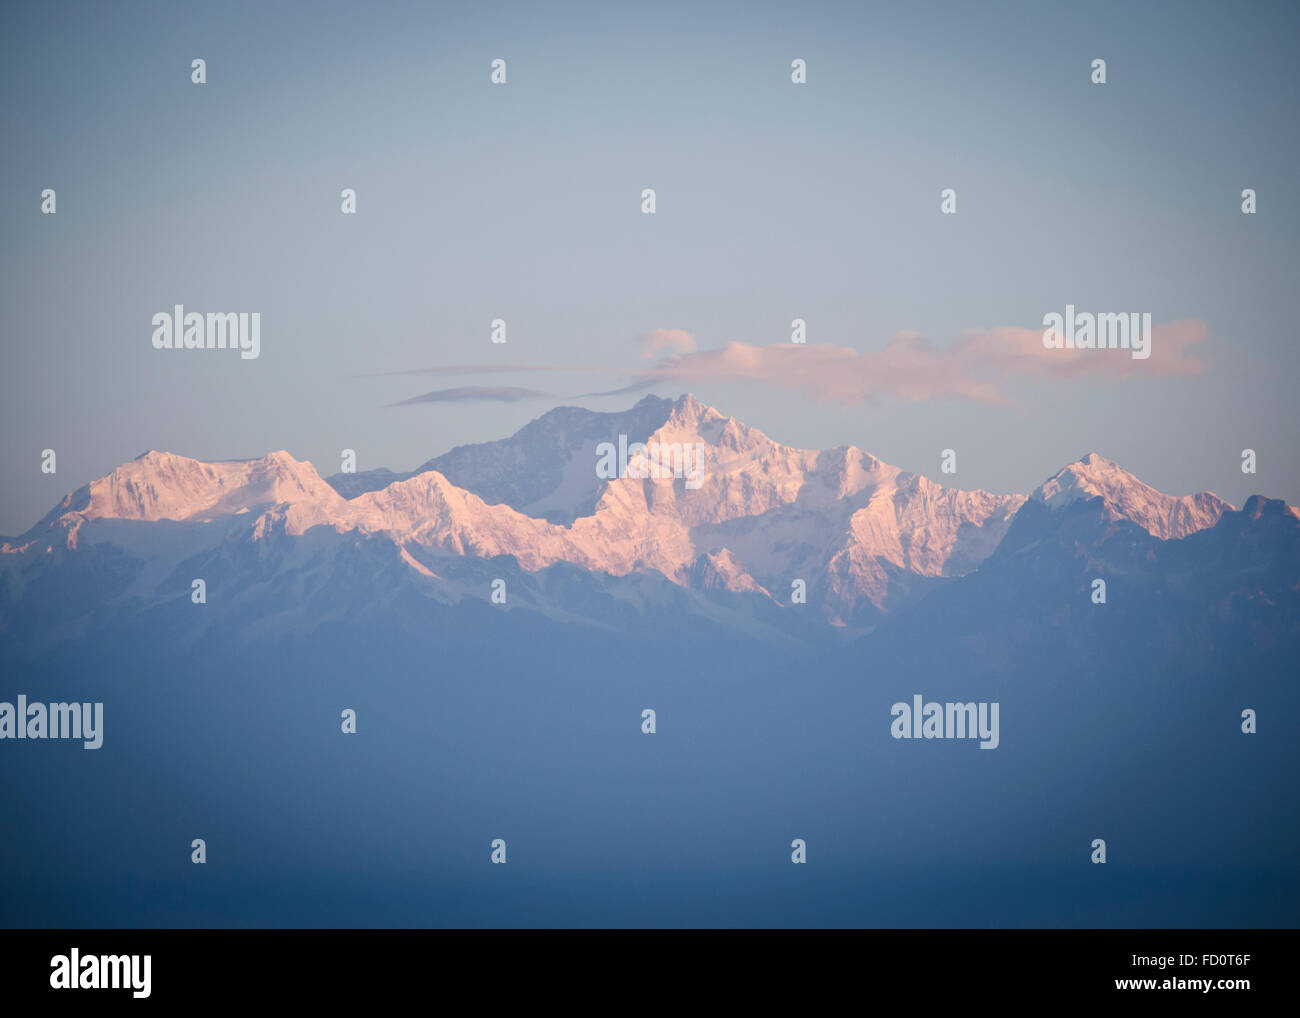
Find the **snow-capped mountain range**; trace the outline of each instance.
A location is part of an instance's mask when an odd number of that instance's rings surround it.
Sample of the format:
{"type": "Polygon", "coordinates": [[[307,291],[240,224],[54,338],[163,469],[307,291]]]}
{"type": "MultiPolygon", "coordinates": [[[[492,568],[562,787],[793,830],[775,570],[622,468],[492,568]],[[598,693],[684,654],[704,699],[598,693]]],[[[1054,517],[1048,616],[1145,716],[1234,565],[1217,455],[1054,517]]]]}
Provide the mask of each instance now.
{"type": "Polygon", "coordinates": [[[625,413],[598,413],[571,407],[552,409],[508,439],[456,448],[405,475],[382,470],[322,478],[312,465],[281,451],[250,461],[202,462],[167,452],[149,451],[70,495],[24,536],[0,544],[8,561],[107,542],[154,561],[157,576],[176,559],[234,538],[255,541],[332,533],[390,541],[394,557],[419,576],[437,581],[445,558],[512,556],[526,574],[562,563],[618,578],[650,570],[682,588],[752,594],[780,605],[790,604],[793,582],[804,580],[809,604],[832,626],[866,627],[945,581],[965,575],[991,555],[1028,499],[1057,511],[1080,500],[1100,499],[1107,519],[1131,521],[1159,540],[1176,539],[1214,526],[1231,506],[1213,494],[1165,495],[1093,452],[1069,465],[1028,496],[958,490],[890,465],[851,445],[816,452],[791,448],[687,395],[671,400],[647,396],[625,413]],[[597,447],[622,435],[633,442],[699,446],[704,451],[696,488],[681,477],[599,477],[597,447]]]}

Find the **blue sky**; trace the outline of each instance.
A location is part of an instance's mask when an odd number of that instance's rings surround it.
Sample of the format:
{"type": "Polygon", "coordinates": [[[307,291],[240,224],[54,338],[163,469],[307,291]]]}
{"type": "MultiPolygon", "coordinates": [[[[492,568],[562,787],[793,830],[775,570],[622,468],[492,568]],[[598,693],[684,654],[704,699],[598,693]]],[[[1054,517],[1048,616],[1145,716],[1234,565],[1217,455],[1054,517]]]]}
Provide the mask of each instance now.
{"type": "MultiPolygon", "coordinates": [[[[457,444],[502,437],[564,399],[390,406],[439,387],[506,384],[565,396],[620,387],[646,366],[638,342],[657,328],[687,331],[699,352],[787,343],[792,317],[808,321],[809,343],[876,355],[902,332],[925,336],[941,358],[971,330],[1036,330],[1052,310],[1150,311],[1156,323],[1201,322],[1197,376],[1142,369],[1069,377],[1014,371],[998,381],[1004,404],[944,394],[837,402],[801,388],[714,373],[650,389],[666,396],[688,391],[782,441],[810,448],[853,443],[892,463],[962,487],[1022,492],[1092,449],[1172,494],[1211,489],[1238,505],[1253,491],[1300,502],[1296,343],[1288,316],[1296,272],[1297,12],[1292,4],[654,4],[46,4],[7,5],[0,14],[1,224],[0,533],[21,533],[65,493],[152,447],[205,459],[250,458],[280,447],[332,474],[345,447],[357,450],[359,467],[407,469],[457,444]],[[178,302],[191,310],[261,312],[262,357],[152,349],[151,317],[178,302]],[[401,373],[432,366],[541,364],[590,370],[442,378],[401,373]],[[939,474],[940,449],[957,449],[958,474],[939,474]],[[341,188],[357,189],[358,215],[339,213],[341,188]],[[957,190],[958,215],[939,214],[939,191],[957,190]],[[1259,451],[1259,475],[1240,474],[1244,447],[1259,451]],[[1260,212],[1242,216],[1240,191],[1255,188],[1260,212]],[[40,192],[57,189],[58,214],[40,214],[40,192]],[[508,84],[490,84],[489,63],[507,60],[508,84]],[[1089,82],[1093,58],[1107,59],[1108,84],[1089,82]],[[42,449],[57,450],[58,474],[40,473],[42,449]],[[508,321],[508,343],[489,342],[492,319],[508,321]],[[808,84],[790,83],[793,58],[807,60],[808,84]],[[639,211],[644,187],[657,190],[657,215],[639,211]],[[207,84],[189,82],[193,58],[207,60],[207,84]]],[[[577,401],[601,411],[629,407],[635,395],[577,401]]]]}

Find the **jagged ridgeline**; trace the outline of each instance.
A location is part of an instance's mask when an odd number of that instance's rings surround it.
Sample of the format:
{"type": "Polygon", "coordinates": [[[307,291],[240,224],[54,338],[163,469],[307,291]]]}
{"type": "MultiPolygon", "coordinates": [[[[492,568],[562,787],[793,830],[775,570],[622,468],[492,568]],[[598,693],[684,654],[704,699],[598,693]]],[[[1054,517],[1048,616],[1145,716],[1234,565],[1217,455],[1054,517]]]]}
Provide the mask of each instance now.
{"type": "MultiPolygon", "coordinates": [[[[760,628],[799,629],[820,624],[864,632],[941,584],[971,573],[996,550],[1026,500],[1061,509],[1080,499],[1100,498],[1110,519],[1131,521],[1157,539],[1178,539],[1215,525],[1231,507],[1213,495],[1163,495],[1094,453],[1067,467],[1028,497],[949,488],[887,464],[851,445],[817,452],[790,448],[688,396],[672,401],[649,396],[623,414],[558,407],[504,440],[455,448],[408,473],[381,470],[321,477],[313,466],[281,451],[257,460],[207,463],[151,450],[70,496],[27,534],[4,543],[4,564],[25,574],[67,561],[67,554],[102,555],[110,548],[131,577],[129,592],[143,604],[190,597],[189,582],[177,586],[173,571],[181,562],[220,553],[234,541],[260,543],[291,561],[365,544],[382,561],[384,547],[428,598],[445,601],[484,597],[489,592],[467,560],[510,559],[509,567],[532,577],[565,563],[586,573],[636,610],[639,584],[612,581],[647,574],[651,586],[663,579],[679,590],[666,594],[705,612],[750,617],[760,628]],[[144,558],[149,569],[128,567],[144,558]],[[469,570],[468,585],[454,577],[469,570]]],[[[584,605],[563,603],[529,581],[507,592],[507,604],[568,621],[584,614],[584,605]]],[[[291,616],[329,574],[319,567],[302,580],[301,596],[276,607],[291,616]]]]}

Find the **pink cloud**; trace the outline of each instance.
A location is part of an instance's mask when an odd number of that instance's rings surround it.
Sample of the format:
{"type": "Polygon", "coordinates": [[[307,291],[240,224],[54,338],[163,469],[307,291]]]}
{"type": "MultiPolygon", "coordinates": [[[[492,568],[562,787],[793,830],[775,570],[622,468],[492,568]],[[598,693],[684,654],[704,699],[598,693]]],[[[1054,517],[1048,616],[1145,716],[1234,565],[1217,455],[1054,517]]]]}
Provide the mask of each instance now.
{"type": "Polygon", "coordinates": [[[858,405],[880,395],[915,401],[950,395],[993,404],[1010,403],[1003,390],[1013,381],[1024,378],[1109,378],[1194,375],[1206,371],[1193,348],[1208,338],[1208,328],[1200,321],[1182,321],[1154,326],[1150,358],[1135,360],[1129,350],[1047,349],[1042,342],[1043,330],[1009,327],[967,330],[953,346],[940,350],[916,332],[898,333],[882,350],[860,353],[852,348],[823,344],[781,344],[754,346],[734,341],[717,350],[693,351],[675,354],[643,373],[641,377],[694,383],[728,380],[748,380],[800,391],[814,399],[858,405]]]}
{"type": "Polygon", "coordinates": [[[642,356],[646,360],[661,350],[667,350],[688,353],[696,349],[695,338],[688,332],[677,329],[657,329],[641,338],[642,356]]]}

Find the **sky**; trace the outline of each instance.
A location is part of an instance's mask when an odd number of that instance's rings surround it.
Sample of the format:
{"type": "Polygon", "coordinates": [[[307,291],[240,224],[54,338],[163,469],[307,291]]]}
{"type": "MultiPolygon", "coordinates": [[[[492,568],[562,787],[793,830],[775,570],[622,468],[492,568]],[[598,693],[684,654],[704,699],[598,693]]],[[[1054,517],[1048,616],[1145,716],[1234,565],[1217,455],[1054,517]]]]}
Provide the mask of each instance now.
{"type": "Polygon", "coordinates": [[[1297,10],[1294,4],[1104,3],[661,3],[74,4],[51,2],[0,7],[0,534],[23,533],[65,494],[151,448],[206,459],[254,458],[282,448],[328,475],[355,449],[358,469],[408,469],[459,444],[502,438],[557,404],[623,410],[644,395],[688,392],[780,441],[809,449],[854,444],[891,463],[958,487],[1026,493],[1069,462],[1095,450],[1170,494],[1211,490],[1239,506],[1256,491],[1300,504],[1296,342],[1288,315],[1296,278],[1297,10]],[[1068,304],[1090,312],[1150,312],[1156,331],[1148,361],[1117,351],[1044,351],[1034,337],[1068,304]],[[191,311],[260,313],[261,355],[154,349],[152,317],[178,304],[191,311]],[[807,344],[790,345],[792,319],[807,322],[807,344]],[[340,212],[341,189],[356,190],[357,214],[340,212]],[[1257,474],[1240,471],[1244,448],[1257,451],[1257,474]],[[956,215],[939,211],[944,188],[956,191],[956,215]],[[1255,189],[1258,212],[1242,214],[1242,189],[1255,189]],[[946,448],[957,451],[957,474],[939,472],[946,448]],[[56,190],[57,213],[41,214],[43,189],[56,190]],[[492,60],[506,60],[506,83],[491,83],[492,60]],[[1093,59],[1106,60],[1106,84],[1091,82],[1093,59]],[[791,82],[792,60],[806,61],[807,83],[791,82]],[[41,472],[43,450],[56,450],[57,473],[41,472]],[[507,342],[491,342],[492,320],[507,322],[507,342]],[[642,189],[655,189],[656,213],[642,213],[642,189]],[[206,60],[206,83],[191,82],[193,59],[206,60]],[[464,389],[456,400],[416,398],[444,389],[464,389]]]}

